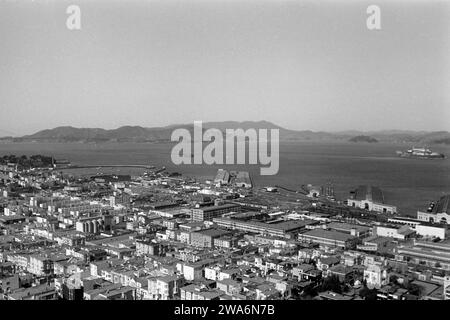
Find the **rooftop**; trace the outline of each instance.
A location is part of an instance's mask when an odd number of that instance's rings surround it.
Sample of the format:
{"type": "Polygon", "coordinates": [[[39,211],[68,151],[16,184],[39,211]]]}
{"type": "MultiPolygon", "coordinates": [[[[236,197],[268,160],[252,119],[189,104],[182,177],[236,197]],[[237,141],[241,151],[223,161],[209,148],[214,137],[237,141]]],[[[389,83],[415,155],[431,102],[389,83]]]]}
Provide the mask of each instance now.
{"type": "Polygon", "coordinates": [[[354,239],[356,237],[340,232],[334,231],[330,231],[317,228],[306,232],[301,235],[303,235],[313,237],[339,241],[346,241],[354,239]]]}
{"type": "Polygon", "coordinates": [[[333,222],[327,225],[327,227],[331,229],[346,231],[350,231],[353,229],[354,229],[359,232],[365,232],[371,230],[371,227],[364,226],[355,224],[343,223],[335,222],[333,222]]]}
{"type": "Polygon", "coordinates": [[[243,221],[235,219],[227,218],[214,218],[213,221],[216,222],[232,222],[238,224],[244,224],[262,227],[267,229],[278,230],[286,232],[294,230],[299,229],[307,225],[319,223],[317,221],[308,219],[302,220],[290,220],[281,222],[273,223],[267,223],[256,221],[243,221]]]}
{"type": "Polygon", "coordinates": [[[432,213],[445,213],[450,214],[450,194],[448,195],[442,196],[438,201],[434,208],[433,209],[432,213]]]}
{"type": "Polygon", "coordinates": [[[219,237],[224,235],[229,234],[229,231],[222,230],[218,229],[210,228],[212,229],[206,229],[194,232],[194,233],[201,234],[206,236],[215,237],[219,237]]]}
{"type": "Polygon", "coordinates": [[[227,209],[232,208],[239,207],[239,205],[233,204],[223,204],[225,205],[215,206],[211,206],[198,209],[201,210],[204,212],[212,211],[216,210],[227,209]]]}
{"type": "Polygon", "coordinates": [[[360,185],[355,191],[354,196],[353,194],[353,199],[361,201],[362,200],[366,200],[371,201],[377,203],[384,203],[384,197],[382,191],[377,187],[367,185],[360,185]]]}

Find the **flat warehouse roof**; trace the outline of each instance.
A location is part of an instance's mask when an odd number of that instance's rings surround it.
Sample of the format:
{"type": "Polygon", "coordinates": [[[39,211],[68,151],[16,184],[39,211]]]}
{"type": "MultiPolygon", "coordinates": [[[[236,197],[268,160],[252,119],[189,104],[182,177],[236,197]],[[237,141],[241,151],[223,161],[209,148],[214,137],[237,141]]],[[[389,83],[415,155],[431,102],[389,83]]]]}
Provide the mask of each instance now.
{"type": "Polygon", "coordinates": [[[313,229],[302,234],[300,235],[318,238],[322,238],[330,240],[341,241],[346,241],[350,240],[355,239],[355,237],[347,234],[335,231],[331,231],[320,229],[313,229]]]}

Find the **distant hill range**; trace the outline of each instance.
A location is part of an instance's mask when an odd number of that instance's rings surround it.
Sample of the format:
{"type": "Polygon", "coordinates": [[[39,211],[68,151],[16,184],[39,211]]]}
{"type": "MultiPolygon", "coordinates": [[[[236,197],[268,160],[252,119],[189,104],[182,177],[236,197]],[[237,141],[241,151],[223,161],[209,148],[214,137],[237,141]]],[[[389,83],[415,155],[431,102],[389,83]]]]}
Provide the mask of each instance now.
{"type": "MultiPolygon", "coordinates": [[[[279,129],[281,141],[325,141],[382,142],[410,143],[417,146],[421,145],[440,144],[450,144],[450,133],[446,131],[431,132],[417,131],[400,131],[396,130],[388,131],[375,131],[365,132],[357,131],[327,132],[315,132],[308,130],[299,131],[286,129],[267,121],[247,121],[243,122],[227,121],[222,122],[211,122],[203,123],[203,129],[216,128],[223,132],[227,129],[236,129],[241,128],[245,130],[253,128],[256,129],[279,129]]],[[[4,137],[0,139],[4,141],[19,142],[131,142],[168,142],[174,129],[181,128],[187,129],[193,137],[193,124],[181,124],[162,127],[155,127],[149,128],[138,126],[125,126],[115,129],[108,130],[100,128],[78,128],[66,126],[43,130],[31,135],[19,137],[4,137]]]]}

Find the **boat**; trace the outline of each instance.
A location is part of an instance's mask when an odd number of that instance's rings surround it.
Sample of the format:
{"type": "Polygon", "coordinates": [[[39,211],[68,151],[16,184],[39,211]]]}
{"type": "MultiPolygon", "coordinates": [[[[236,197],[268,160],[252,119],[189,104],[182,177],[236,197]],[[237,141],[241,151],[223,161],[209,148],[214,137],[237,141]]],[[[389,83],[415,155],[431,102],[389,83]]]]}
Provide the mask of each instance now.
{"type": "Polygon", "coordinates": [[[445,155],[440,153],[434,152],[427,148],[416,148],[414,147],[406,151],[398,151],[396,152],[399,157],[406,158],[410,158],[429,159],[441,159],[445,158],[445,155]]]}

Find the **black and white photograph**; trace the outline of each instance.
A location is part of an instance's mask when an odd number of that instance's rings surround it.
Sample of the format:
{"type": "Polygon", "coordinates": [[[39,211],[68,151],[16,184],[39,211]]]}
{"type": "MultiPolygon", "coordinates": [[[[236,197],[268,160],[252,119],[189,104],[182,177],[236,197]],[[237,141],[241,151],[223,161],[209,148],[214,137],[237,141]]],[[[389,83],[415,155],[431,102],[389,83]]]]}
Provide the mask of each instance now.
{"type": "Polygon", "coordinates": [[[0,0],[0,301],[0,310],[12,300],[82,300],[80,308],[99,300],[111,301],[112,307],[133,299],[148,310],[157,304],[172,319],[232,316],[282,318],[311,303],[318,310],[333,300],[348,307],[373,301],[450,300],[450,1],[428,0],[47,0],[0,0]]]}

